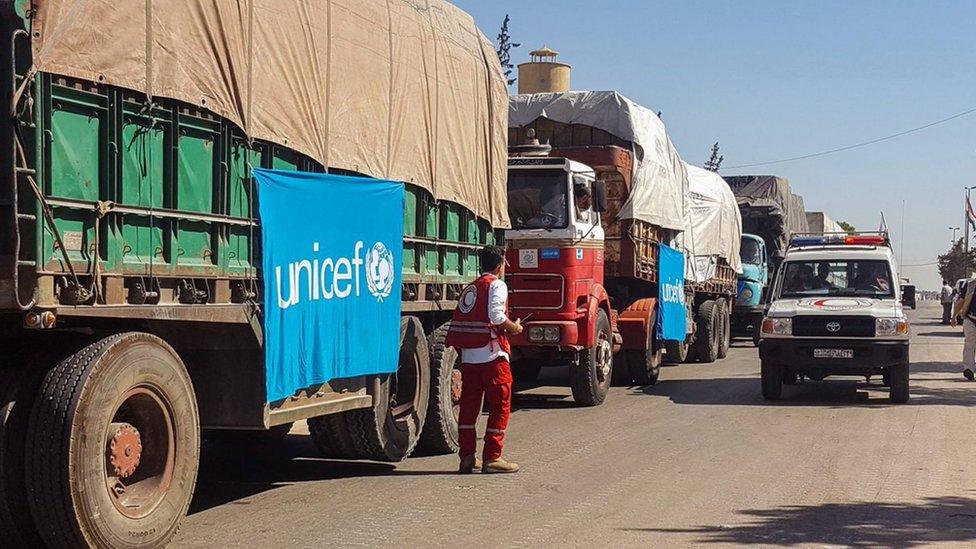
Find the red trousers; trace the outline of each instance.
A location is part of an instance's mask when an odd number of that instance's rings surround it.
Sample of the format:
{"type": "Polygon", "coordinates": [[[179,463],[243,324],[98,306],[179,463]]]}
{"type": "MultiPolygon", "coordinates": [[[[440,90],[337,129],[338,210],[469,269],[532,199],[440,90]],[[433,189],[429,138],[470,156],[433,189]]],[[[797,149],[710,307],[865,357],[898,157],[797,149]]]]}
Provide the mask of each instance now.
{"type": "Polygon", "coordinates": [[[461,364],[462,382],[459,417],[459,456],[475,455],[476,449],[476,422],[481,412],[483,395],[487,398],[489,412],[483,452],[483,458],[487,461],[501,458],[505,431],[510,417],[512,384],[513,380],[509,361],[505,358],[500,358],[488,364],[461,364]]]}

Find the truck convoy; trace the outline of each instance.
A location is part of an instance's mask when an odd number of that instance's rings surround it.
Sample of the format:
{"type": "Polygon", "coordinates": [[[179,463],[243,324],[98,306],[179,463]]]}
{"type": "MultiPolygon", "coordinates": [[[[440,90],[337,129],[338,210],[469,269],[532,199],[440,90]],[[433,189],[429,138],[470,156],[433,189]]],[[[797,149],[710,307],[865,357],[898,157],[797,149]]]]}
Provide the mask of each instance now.
{"type": "MultiPolygon", "coordinates": [[[[692,345],[701,361],[713,361],[727,350],[727,319],[734,292],[735,271],[725,254],[710,251],[698,276],[691,237],[689,179],[687,169],[668,137],[662,122],[653,112],[613,91],[522,94],[511,98],[509,141],[513,157],[509,161],[509,213],[513,229],[506,232],[510,263],[507,273],[513,315],[526,319],[523,335],[512,338],[515,371],[524,377],[536,376],[541,366],[570,364],[570,383],[575,401],[585,405],[602,404],[612,381],[642,385],[655,384],[665,352],[670,360],[683,361],[692,345]],[[679,302],[688,321],[682,334],[674,340],[655,336],[660,299],[679,302]],[[687,267],[667,297],[660,294],[662,249],[689,251],[687,267]]],[[[710,234],[709,238],[719,243],[739,237],[710,234]]],[[[729,228],[721,221],[709,225],[708,231],[729,228]]]]}
{"type": "Polygon", "coordinates": [[[784,257],[791,234],[804,233],[809,231],[802,198],[792,193],[788,179],[775,176],[725,176],[725,180],[734,193],[741,213],[743,234],[741,247],[742,271],[738,280],[737,297],[732,316],[732,334],[737,337],[751,337],[755,345],[759,345],[760,327],[768,285],[773,274],[784,257]]]}
{"type": "Polygon", "coordinates": [[[508,225],[506,201],[506,82],[492,47],[469,16],[445,1],[333,0],[327,3],[272,0],[186,4],[156,1],[115,3],[48,0],[2,3],[0,21],[3,67],[2,89],[10,115],[0,127],[0,163],[8,175],[0,180],[0,391],[0,527],[4,545],[68,547],[162,546],[177,532],[194,492],[202,428],[285,432],[297,420],[308,419],[312,438],[326,455],[389,461],[403,460],[419,442],[439,452],[456,448],[457,355],[443,345],[445,323],[464,284],[479,273],[475,251],[508,225]],[[360,175],[404,182],[402,268],[392,298],[401,302],[399,364],[389,365],[395,373],[333,379],[271,401],[266,391],[262,232],[251,168],[360,175]]]}
{"type": "Polygon", "coordinates": [[[909,325],[899,298],[898,273],[887,233],[799,234],[792,237],[771,290],[769,310],[762,323],[762,340],[760,346],[762,395],[768,400],[781,398],[783,384],[793,384],[803,376],[818,381],[833,375],[881,376],[892,402],[903,403],[909,399],[909,325]]]}

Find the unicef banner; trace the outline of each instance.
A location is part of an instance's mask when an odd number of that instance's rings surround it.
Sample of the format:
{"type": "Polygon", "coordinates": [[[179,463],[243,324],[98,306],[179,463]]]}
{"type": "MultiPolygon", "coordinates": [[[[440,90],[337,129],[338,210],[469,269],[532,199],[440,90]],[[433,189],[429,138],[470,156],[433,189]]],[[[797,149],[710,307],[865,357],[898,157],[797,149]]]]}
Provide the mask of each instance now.
{"type": "Polygon", "coordinates": [[[686,334],[686,309],[684,299],[684,274],[685,262],[683,253],[666,245],[659,244],[659,289],[657,333],[658,339],[667,340],[684,341],[686,334]]]}
{"type": "Polygon", "coordinates": [[[263,251],[265,342],[267,399],[271,402],[291,396],[296,390],[340,378],[394,372],[397,368],[399,349],[404,190],[399,182],[312,173],[255,169],[252,173],[258,185],[263,251]]]}

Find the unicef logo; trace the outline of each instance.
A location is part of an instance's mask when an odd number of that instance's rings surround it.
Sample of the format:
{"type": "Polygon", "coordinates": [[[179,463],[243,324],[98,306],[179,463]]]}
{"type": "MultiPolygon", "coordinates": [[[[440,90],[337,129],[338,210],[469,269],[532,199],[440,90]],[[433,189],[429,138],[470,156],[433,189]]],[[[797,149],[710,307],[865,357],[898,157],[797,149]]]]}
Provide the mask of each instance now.
{"type": "Polygon", "coordinates": [[[381,242],[377,242],[366,255],[365,261],[367,285],[370,292],[380,302],[391,295],[394,286],[395,276],[395,267],[393,255],[389,249],[381,242]]]}

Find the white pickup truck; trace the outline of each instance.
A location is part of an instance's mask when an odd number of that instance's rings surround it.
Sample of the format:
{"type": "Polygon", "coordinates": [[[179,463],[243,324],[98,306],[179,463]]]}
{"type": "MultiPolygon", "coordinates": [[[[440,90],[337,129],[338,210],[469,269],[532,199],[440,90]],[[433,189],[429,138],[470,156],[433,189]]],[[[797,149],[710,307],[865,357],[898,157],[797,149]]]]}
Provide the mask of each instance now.
{"type": "Polygon", "coordinates": [[[803,377],[819,380],[831,375],[882,376],[892,402],[903,403],[909,399],[909,325],[900,300],[897,270],[887,233],[828,233],[812,235],[797,235],[792,238],[771,290],[771,302],[762,323],[760,346],[762,393],[765,399],[781,398],[783,384],[794,384],[803,377]]]}

